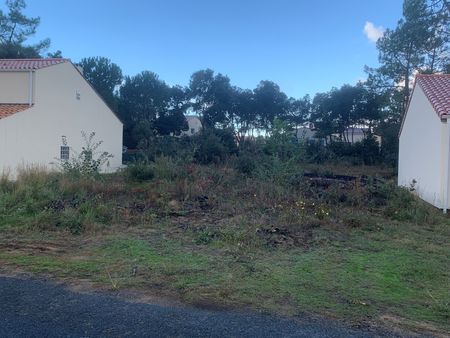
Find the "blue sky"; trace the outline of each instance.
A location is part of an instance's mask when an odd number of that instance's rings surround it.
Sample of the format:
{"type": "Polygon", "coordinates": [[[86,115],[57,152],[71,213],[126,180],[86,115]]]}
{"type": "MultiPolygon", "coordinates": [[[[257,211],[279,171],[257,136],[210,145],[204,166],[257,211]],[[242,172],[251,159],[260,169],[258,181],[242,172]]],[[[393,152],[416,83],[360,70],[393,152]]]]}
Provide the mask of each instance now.
{"type": "Polygon", "coordinates": [[[52,40],[51,51],[61,49],[64,56],[75,62],[86,56],[106,56],[119,65],[127,76],[146,70],[155,71],[166,83],[187,85],[191,74],[200,69],[210,68],[229,76],[233,84],[245,88],[254,88],[260,80],[273,80],[290,96],[297,97],[327,90],[345,83],[353,84],[364,76],[363,65],[377,66],[377,54],[375,43],[363,32],[367,21],[375,27],[367,26],[373,41],[377,36],[377,27],[393,28],[401,15],[402,0],[239,0],[147,0],[80,0],[74,1],[28,0],[26,14],[41,17],[41,22],[36,39],[48,37],[52,40]]]}

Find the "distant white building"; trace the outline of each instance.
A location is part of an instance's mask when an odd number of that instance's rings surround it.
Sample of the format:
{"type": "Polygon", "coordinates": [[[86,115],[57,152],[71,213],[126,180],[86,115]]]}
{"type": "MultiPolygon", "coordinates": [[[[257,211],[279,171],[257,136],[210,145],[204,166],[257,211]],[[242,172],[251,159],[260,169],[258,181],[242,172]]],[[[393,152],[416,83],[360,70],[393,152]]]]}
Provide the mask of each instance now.
{"type": "MultiPolygon", "coordinates": [[[[369,129],[365,127],[350,127],[345,130],[344,133],[345,138],[349,143],[353,144],[358,142],[362,142],[364,139],[370,135],[369,129]]],[[[381,147],[381,136],[374,134],[372,134],[372,135],[381,147]]],[[[337,134],[333,134],[332,136],[336,139],[340,139],[341,135],[337,134]]]]}
{"type": "MultiPolygon", "coordinates": [[[[317,138],[317,133],[314,127],[314,123],[308,123],[303,126],[297,128],[296,133],[297,139],[300,140],[315,141],[325,144],[325,140],[321,138],[317,138]]],[[[362,141],[370,134],[368,128],[358,127],[347,128],[344,132],[345,136],[345,140],[349,143],[353,144],[362,141]]],[[[341,134],[331,134],[333,141],[344,141],[344,139],[341,139],[341,134]]],[[[376,141],[381,145],[381,137],[377,135],[373,135],[376,141]]]]}
{"type": "Polygon", "coordinates": [[[188,130],[181,133],[181,135],[190,136],[192,136],[198,133],[199,133],[202,128],[202,124],[198,116],[190,115],[188,116],[186,116],[187,124],[188,122],[188,130]]]}
{"type": "Polygon", "coordinates": [[[75,152],[80,152],[85,145],[81,132],[96,132],[96,140],[102,140],[101,150],[114,155],[102,171],[114,171],[122,165],[122,123],[83,76],[78,68],[69,59],[27,59],[7,60],[0,60],[0,174],[7,173],[14,177],[21,166],[39,165],[50,169],[56,158],[63,160],[71,158],[75,152]]]}
{"type": "Polygon", "coordinates": [[[295,130],[295,134],[298,140],[301,141],[318,141],[320,140],[316,138],[316,133],[313,123],[307,123],[304,125],[299,127],[295,130]]]}
{"type": "Polygon", "coordinates": [[[435,75],[417,75],[408,107],[403,119],[400,132],[399,143],[398,185],[408,187],[413,187],[419,197],[446,212],[450,205],[450,119],[450,74],[435,75]]]}

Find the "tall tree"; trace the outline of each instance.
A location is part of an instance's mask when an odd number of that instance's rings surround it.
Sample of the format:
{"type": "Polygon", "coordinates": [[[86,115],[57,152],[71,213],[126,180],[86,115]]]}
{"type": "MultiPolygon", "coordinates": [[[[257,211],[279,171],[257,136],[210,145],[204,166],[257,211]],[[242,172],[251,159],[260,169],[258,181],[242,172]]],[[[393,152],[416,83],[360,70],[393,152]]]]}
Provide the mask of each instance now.
{"type": "Polygon", "coordinates": [[[356,86],[344,85],[340,89],[334,88],[326,93],[320,93],[315,96],[313,102],[312,117],[319,134],[318,136],[326,139],[332,141],[331,134],[338,134],[343,142],[353,142],[354,127],[363,126],[367,128],[367,132],[371,134],[381,118],[382,96],[370,90],[361,84],[357,84],[356,86]]]}
{"type": "Polygon", "coordinates": [[[234,118],[233,123],[233,129],[235,130],[235,134],[239,142],[244,136],[245,136],[253,132],[256,127],[256,123],[257,115],[256,113],[254,96],[252,91],[248,89],[243,89],[235,87],[233,90],[233,114],[232,114],[234,118]]]}
{"type": "Polygon", "coordinates": [[[403,18],[398,22],[397,27],[393,30],[387,30],[382,38],[378,41],[377,46],[379,50],[379,61],[382,64],[378,71],[392,81],[392,86],[396,86],[400,88],[403,93],[402,104],[402,111],[404,111],[409,100],[411,87],[410,81],[414,72],[419,70],[425,66],[425,56],[427,49],[427,45],[431,37],[430,26],[432,23],[430,11],[425,0],[405,0],[403,4],[403,18]]]}
{"type": "Polygon", "coordinates": [[[377,69],[366,69],[369,78],[365,84],[370,90],[369,91],[376,94],[379,112],[381,116],[376,127],[376,133],[382,136],[382,150],[384,158],[390,158],[392,163],[396,163],[397,149],[397,138],[402,118],[406,110],[411,94],[411,88],[413,77],[417,72],[425,73],[446,72],[450,71],[450,0],[403,0],[403,17],[394,29],[386,31],[384,35],[377,44],[381,66],[377,69]]]}
{"type": "Polygon", "coordinates": [[[165,110],[160,111],[155,121],[155,126],[156,132],[160,135],[179,135],[183,131],[189,130],[185,114],[189,106],[187,94],[185,88],[179,86],[168,88],[169,94],[169,99],[165,110]]]}
{"type": "Polygon", "coordinates": [[[305,122],[309,121],[311,114],[311,101],[309,95],[307,95],[300,99],[289,98],[287,108],[287,113],[285,118],[287,122],[288,122],[296,129],[305,122]]]}
{"type": "Polygon", "coordinates": [[[121,114],[122,114],[134,122],[138,122],[144,120],[153,121],[157,118],[159,113],[165,110],[169,99],[169,88],[165,82],[159,79],[158,75],[149,71],[144,71],[134,76],[127,76],[120,90],[120,94],[122,110],[121,114]]]}
{"type": "Polygon", "coordinates": [[[202,122],[205,128],[211,127],[222,126],[224,127],[232,125],[233,116],[231,116],[232,112],[233,96],[233,90],[228,77],[221,74],[214,74],[214,71],[210,69],[198,71],[191,76],[189,87],[189,91],[191,99],[193,102],[193,108],[202,118],[202,122]]]}
{"type": "Polygon", "coordinates": [[[184,114],[188,105],[184,89],[177,87],[170,87],[164,81],[160,80],[157,74],[149,71],[145,71],[132,77],[127,76],[120,90],[120,94],[119,115],[125,124],[124,133],[125,144],[132,147],[136,146],[143,139],[148,143],[150,137],[159,134],[164,135],[172,133],[176,134],[187,128],[184,114]]]}
{"type": "Polygon", "coordinates": [[[428,7],[429,12],[424,14],[430,15],[430,28],[429,26],[430,33],[426,48],[426,72],[433,73],[437,71],[445,71],[450,64],[450,0],[429,0],[428,7]]]}
{"type": "Polygon", "coordinates": [[[106,102],[113,110],[117,111],[118,105],[116,92],[123,79],[121,68],[106,57],[88,57],[81,60],[79,64],[82,68],[84,77],[88,80],[106,102]]]}
{"type": "Polygon", "coordinates": [[[27,39],[35,34],[40,22],[40,17],[28,17],[22,12],[26,8],[26,4],[24,0],[6,0],[7,14],[0,10],[0,58],[33,58],[40,57],[41,52],[50,46],[50,40],[48,39],[43,40],[33,45],[24,45],[27,39]]]}
{"type": "Polygon", "coordinates": [[[285,93],[283,93],[278,85],[271,81],[261,81],[254,91],[255,108],[258,114],[259,123],[259,127],[267,130],[271,129],[273,122],[276,118],[283,118],[286,113],[288,105],[288,99],[285,93]]]}
{"type": "Polygon", "coordinates": [[[405,111],[410,97],[413,75],[418,72],[431,73],[445,71],[450,63],[450,6],[448,0],[404,0],[403,7],[403,18],[399,20],[396,28],[392,30],[387,30],[382,38],[378,41],[377,46],[379,50],[379,59],[381,66],[375,70],[369,70],[369,80],[370,86],[380,88],[391,95],[391,100],[400,100],[391,106],[392,113],[401,116],[405,111]],[[399,112],[394,111],[393,108],[400,108],[399,112]],[[401,95],[397,95],[397,91],[401,91],[401,95]]]}
{"type": "Polygon", "coordinates": [[[311,119],[314,123],[317,132],[316,137],[325,139],[327,143],[332,141],[331,135],[336,132],[337,128],[336,122],[334,118],[330,102],[331,102],[331,92],[327,92],[323,93],[317,93],[314,97],[312,103],[312,110],[311,119]]]}

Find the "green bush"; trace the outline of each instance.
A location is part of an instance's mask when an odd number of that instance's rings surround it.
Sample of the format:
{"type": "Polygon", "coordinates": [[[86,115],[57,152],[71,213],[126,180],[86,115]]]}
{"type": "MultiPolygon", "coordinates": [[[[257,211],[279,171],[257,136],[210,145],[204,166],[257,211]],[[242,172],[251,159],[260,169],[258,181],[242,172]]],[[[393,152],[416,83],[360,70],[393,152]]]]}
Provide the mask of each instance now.
{"type": "Polygon", "coordinates": [[[91,132],[88,136],[83,130],[81,133],[84,140],[85,144],[80,153],[73,150],[74,155],[69,158],[68,160],[58,159],[57,160],[64,173],[74,177],[79,177],[83,176],[85,177],[98,175],[101,169],[105,164],[108,165],[109,159],[113,157],[113,155],[105,151],[99,151],[98,149],[104,141],[94,141],[95,136],[95,132],[91,132]]]}
{"type": "Polygon", "coordinates": [[[125,173],[128,178],[135,181],[146,181],[151,180],[155,177],[155,172],[153,166],[152,166],[146,162],[136,162],[127,166],[125,170],[125,173]]]}
{"type": "Polygon", "coordinates": [[[149,161],[154,161],[160,156],[181,160],[184,162],[192,162],[194,154],[194,138],[186,136],[177,137],[165,135],[167,136],[154,136],[147,142],[140,144],[140,156],[149,161]]]}
{"type": "Polygon", "coordinates": [[[180,167],[171,157],[165,156],[160,156],[155,159],[153,166],[154,173],[156,178],[170,180],[176,179],[177,177],[181,176],[183,172],[180,167]]]}
{"type": "Polygon", "coordinates": [[[307,142],[305,145],[305,150],[307,163],[308,162],[320,164],[331,161],[335,160],[336,157],[334,153],[326,146],[322,145],[318,142],[307,142]]]}
{"type": "Polygon", "coordinates": [[[13,191],[14,187],[14,183],[9,179],[9,175],[5,174],[1,174],[0,177],[0,193],[9,193],[13,191]]]}
{"type": "Polygon", "coordinates": [[[227,129],[208,129],[203,131],[197,136],[196,136],[194,141],[196,146],[194,154],[194,160],[200,164],[221,163],[230,155],[236,154],[238,149],[232,131],[227,129]]]}
{"type": "Polygon", "coordinates": [[[239,172],[243,174],[250,175],[255,171],[257,165],[256,164],[255,159],[250,155],[252,154],[240,154],[236,161],[236,170],[239,172]]]}
{"type": "Polygon", "coordinates": [[[272,156],[275,156],[281,160],[284,161],[291,159],[295,154],[299,146],[297,140],[295,136],[290,129],[289,125],[286,122],[279,119],[275,119],[273,125],[271,132],[272,133],[271,137],[267,139],[264,149],[265,153],[272,156]]]}

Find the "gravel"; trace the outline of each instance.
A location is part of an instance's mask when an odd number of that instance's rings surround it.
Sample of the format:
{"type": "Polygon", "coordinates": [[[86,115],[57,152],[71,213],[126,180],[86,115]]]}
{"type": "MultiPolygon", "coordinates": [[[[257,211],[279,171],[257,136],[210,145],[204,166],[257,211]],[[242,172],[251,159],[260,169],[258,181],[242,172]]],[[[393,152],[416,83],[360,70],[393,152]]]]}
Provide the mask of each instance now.
{"type": "Polygon", "coordinates": [[[105,294],[93,293],[77,293],[69,290],[64,287],[45,280],[0,277],[0,337],[381,337],[399,336],[391,333],[368,328],[351,328],[333,320],[321,318],[304,318],[292,319],[246,311],[214,311],[189,307],[165,306],[141,303],[134,303],[105,294]]]}

